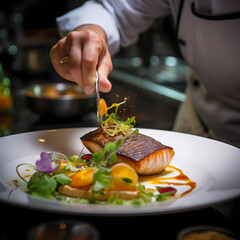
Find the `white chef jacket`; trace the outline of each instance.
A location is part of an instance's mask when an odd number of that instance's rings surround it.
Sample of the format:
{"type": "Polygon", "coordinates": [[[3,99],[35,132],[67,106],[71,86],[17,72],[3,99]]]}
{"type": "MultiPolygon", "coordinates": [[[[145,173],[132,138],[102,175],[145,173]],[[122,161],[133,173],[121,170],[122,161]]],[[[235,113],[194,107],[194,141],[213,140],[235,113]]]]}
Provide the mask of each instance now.
{"type": "Polygon", "coordinates": [[[157,18],[171,13],[177,26],[177,30],[181,53],[198,77],[190,82],[190,90],[192,100],[203,125],[211,130],[217,138],[240,147],[240,0],[135,0],[102,0],[100,1],[90,1],[86,3],[81,7],[73,10],[62,16],[57,19],[58,26],[62,35],[65,35],[80,25],[87,24],[96,24],[102,27],[106,32],[110,53],[113,55],[119,50],[120,46],[127,46],[136,41],[139,33],[145,31],[152,23],[157,18]]]}

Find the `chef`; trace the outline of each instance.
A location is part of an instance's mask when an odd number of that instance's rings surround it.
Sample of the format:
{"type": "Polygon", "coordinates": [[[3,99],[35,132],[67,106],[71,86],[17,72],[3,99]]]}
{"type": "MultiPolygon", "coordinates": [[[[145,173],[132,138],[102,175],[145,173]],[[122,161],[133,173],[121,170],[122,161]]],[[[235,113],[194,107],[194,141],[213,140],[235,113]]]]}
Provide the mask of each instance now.
{"type": "Polygon", "coordinates": [[[111,84],[108,80],[108,76],[112,69],[111,56],[118,52],[120,46],[125,47],[137,41],[139,33],[145,31],[153,22],[156,18],[167,15],[172,14],[176,28],[178,43],[183,57],[192,69],[187,80],[186,101],[180,107],[173,130],[212,138],[240,147],[240,15],[240,0],[234,0],[140,0],[102,0],[100,1],[88,1],[84,5],[65,14],[57,19],[58,26],[63,38],[52,48],[50,54],[53,65],[56,70],[62,77],[75,82],[88,94],[94,94],[95,71],[98,70],[101,91],[106,92],[111,89],[111,84]]]}

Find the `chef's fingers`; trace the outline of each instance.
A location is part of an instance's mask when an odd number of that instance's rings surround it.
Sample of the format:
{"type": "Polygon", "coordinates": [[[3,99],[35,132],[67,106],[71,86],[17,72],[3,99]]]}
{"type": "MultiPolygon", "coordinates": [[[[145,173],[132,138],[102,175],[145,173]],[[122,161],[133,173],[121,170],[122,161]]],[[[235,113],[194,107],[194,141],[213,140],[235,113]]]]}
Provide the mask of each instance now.
{"type": "Polygon", "coordinates": [[[72,76],[69,70],[69,64],[68,62],[64,63],[61,64],[60,61],[62,57],[67,56],[68,56],[68,51],[66,47],[66,41],[67,37],[64,37],[58,41],[58,43],[53,46],[50,51],[50,56],[53,66],[58,74],[62,77],[68,80],[74,81],[72,78],[72,76]]]}
{"type": "Polygon", "coordinates": [[[87,94],[93,94],[95,89],[95,82],[96,70],[98,70],[99,75],[100,91],[107,92],[111,89],[111,84],[107,78],[112,69],[112,63],[111,58],[105,39],[103,38],[93,31],[83,30],[85,31],[76,31],[70,32],[67,36],[60,40],[56,45],[51,48],[50,54],[51,60],[55,69],[59,75],[68,80],[76,82],[85,92],[87,94]]]}
{"type": "Polygon", "coordinates": [[[81,34],[78,32],[72,32],[68,34],[67,42],[68,56],[69,66],[69,71],[71,75],[73,81],[75,81],[83,90],[83,84],[82,69],[81,65],[82,59],[82,44],[81,34]]]}
{"type": "Polygon", "coordinates": [[[98,61],[102,51],[103,51],[103,44],[100,38],[94,32],[86,31],[85,33],[82,54],[82,75],[84,87],[84,92],[89,95],[94,93],[95,87],[96,73],[98,61]]]}
{"type": "Polygon", "coordinates": [[[110,91],[112,86],[110,81],[108,80],[108,76],[112,70],[113,66],[112,67],[112,62],[110,54],[107,48],[106,47],[106,51],[105,51],[100,55],[98,63],[98,68],[99,86],[99,90],[102,92],[108,92],[110,91]]]}

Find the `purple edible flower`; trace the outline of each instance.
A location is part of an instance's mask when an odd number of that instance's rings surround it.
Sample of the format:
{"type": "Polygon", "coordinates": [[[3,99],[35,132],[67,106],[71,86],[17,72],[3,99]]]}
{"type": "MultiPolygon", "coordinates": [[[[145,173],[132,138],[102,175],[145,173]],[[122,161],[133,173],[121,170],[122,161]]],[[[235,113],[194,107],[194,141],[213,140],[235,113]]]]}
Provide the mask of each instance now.
{"type": "Polygon", "coordinates": [[[170,193],[171,191],[171,195],[175,195],[177,191],[178,190],[172,187],[157,187],[157,191],[161,194],[161,193],[165,193],[169,192],[170,193]]]}
{"type": "Polygon", "coordinates": [[[52,153],[42,152],[40,156],[40,160],[37,160],[36,163],[36,167],[39,172],[46,173],[51,173],[58,169],[59,165],[60,164],[54,164],[52,161],[52,153]]]}

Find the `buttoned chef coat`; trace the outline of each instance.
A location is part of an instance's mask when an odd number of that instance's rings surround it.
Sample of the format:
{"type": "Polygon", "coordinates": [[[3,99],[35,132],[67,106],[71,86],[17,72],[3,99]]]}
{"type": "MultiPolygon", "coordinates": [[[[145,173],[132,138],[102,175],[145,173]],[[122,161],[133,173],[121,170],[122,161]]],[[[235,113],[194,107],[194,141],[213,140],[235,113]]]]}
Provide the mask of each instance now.
{"type": "Polygon", "coordinates": [[[81,7],[73,10],[56,19],[61,35],[65,35],[80,25],[87,24],[95,24],[101,26],[106,33],[110,53],[113,55],[119,50],[120,46],[128,46],[137,40],[138,34],[146,30],[153,22],[156,18],[171,14],[176,24],[177,32],[177,36],[181,52],[187,63],[191,66],[197,77],[189,87],[190,91],[190,96],[199,118],[204,127],[211,130],[213,136],[221,140],[240,147],[240,0],[126,0],[101,0],[87,2],[81,7]]]}

